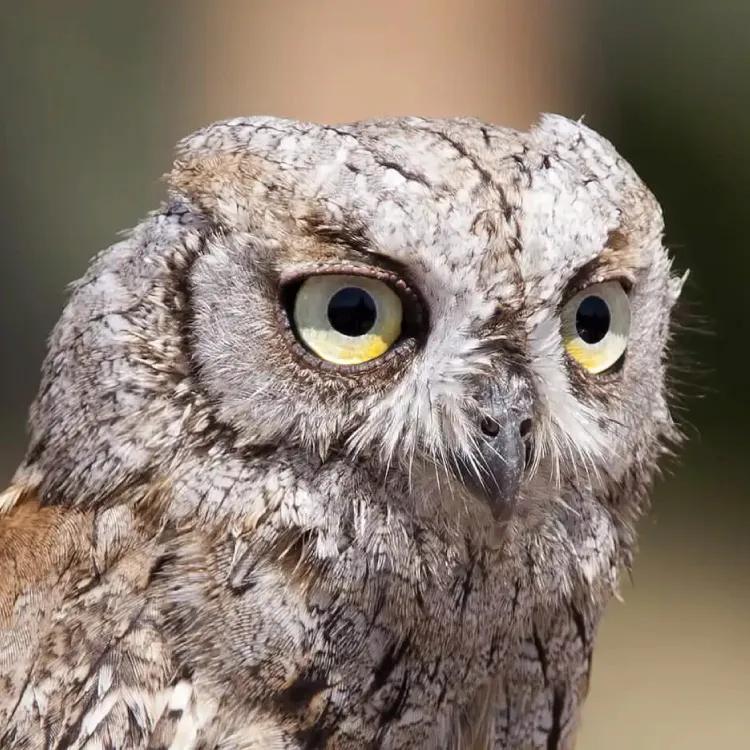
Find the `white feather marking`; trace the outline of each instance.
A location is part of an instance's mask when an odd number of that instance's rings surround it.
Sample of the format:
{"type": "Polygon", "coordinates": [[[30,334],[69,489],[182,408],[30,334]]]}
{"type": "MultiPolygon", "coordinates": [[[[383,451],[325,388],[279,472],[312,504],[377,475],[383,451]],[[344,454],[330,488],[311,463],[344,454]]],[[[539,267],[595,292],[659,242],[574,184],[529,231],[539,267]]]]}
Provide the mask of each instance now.
{"type": "Polygon", "coordinates": [[[98,675],[97,694],[100,699],[109,692],[112,686],[113,678],[112,668],[109,666],[103,666],[99,671],[98,675]]]}
{"type": "Polygon", "coordinates": [[[179,711],[183,712],[187,711],[193,691],[192,686],[188,681],[182,680],[173,687],[169,699],[169,711],[179,711]]]}
{"type": "Polygon", "coordinates": [[[594,409],[583,403],[572,393],[563,361],[564,353],[559,323],[556,315],[545,308],[532,319],[529,335],[529,343],[533,370],[536,374],[540,393],[546,405],[552,433],[546,437],[550,445],[545,447],[557,454],[552,456],[553,462],[558,463],[563,457],[560,453],[575,453],[581,458],[587,470],[606,460],[610,453],[607,438],[599,426],[594,409]]]}
{"type": "Polygon", "coordinates": [[[0,494],[0,514],[6,513],[13,508],[23,494],[24,488],[17,485],[11,485],[10,487],[0,494]]]}
{"type": "Polygon", "coordinates": [[[81,737],[87,737],[91,736],[99,725],[107,716],[120,698],[119,691],[114,691],[105,695],[97,704],[93,710],[86,715],[81,725],[81,737]]]}
{"type": "Polygon", "coordinates": [[[171,691],[168,704],[170,711],[176,711],[182,714],[179,720],[169,750],[191,750],[196,746],[200,725],[197,708],[192,700],[193,696],[193,689],[190,683],[184,680],[177,683],[171,691]]]}

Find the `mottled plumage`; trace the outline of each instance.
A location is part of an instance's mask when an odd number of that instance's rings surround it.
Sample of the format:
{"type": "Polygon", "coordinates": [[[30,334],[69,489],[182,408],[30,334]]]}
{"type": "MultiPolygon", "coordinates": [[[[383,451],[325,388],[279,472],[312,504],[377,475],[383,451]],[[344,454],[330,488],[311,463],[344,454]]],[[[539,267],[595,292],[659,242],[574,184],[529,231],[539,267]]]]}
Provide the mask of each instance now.
{"type": "MultiPolygon", "coordinates": [[[[675,436],[664,385],[670,311],[681,289],[662,243],[662,215],[654,197],[608,142],[581,124],[547,115],[528,134],[465,120],[396,119],[329,127],[271,118],[236,119],[207,127],[184,140],[169,179],[169,200],[121,241],[99,255],[73,292],[52,337],[31,419],[28,454],[0,502],[0,748],[292,750],[307,748],[437,748],[510,750],[571,747],[589,680],[596,625],[634,549],[634,523],[643,510],[657,459],[675,436]],[[314,312],[318,292],[304,280],[319,274],[369,278],[375,298],[358,297],[364,316],[404,310],[395,341],[371,338],[385,353],[355,365],[326,361],[314,347],[351,342],[323,324],[307,324],[300,296],[305,288],[314,312]],[[601,295],[612,319],[602,342],[626,347],[613,363],[602,362],[589,325],[602,327],[601,295]],[[575,294],[599,289],[582,309],[575,294]]],[[[332,296],[322,311],[333,321],[332,296]]]]}

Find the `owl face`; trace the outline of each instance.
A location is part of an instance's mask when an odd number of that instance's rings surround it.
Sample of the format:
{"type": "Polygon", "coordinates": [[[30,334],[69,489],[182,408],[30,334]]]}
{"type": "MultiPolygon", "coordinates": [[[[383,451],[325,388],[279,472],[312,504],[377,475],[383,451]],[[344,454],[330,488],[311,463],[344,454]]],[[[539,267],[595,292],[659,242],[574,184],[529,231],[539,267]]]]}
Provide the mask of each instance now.
{"type": "MultiPolygon", "coordinates": [[[[340,518],[372,512],[371,525],[350,521],[372,545],[372,522],[394,536],[396,515],[409,536],[412,520],[456,533],[502,529],[510,560],[534,560],[539,572],[579,570],[587,580],[610,568],[628,537],[662,444],[674,436],[665,394],[665,361],[670,311],[681,290],[661,241],[663,219],[654,197],[608,142],[581,124],[547,115],[529,133],[522,133],[466,120],[390,119],[335,128],[270,118],[239,119],[212,125],[185,140],[169,178],[170,202],[135,229],[129,238],[100,255],[75,290],[52,337],[39,396],[31,413],[31,448],[18,476],[52,501],[93,504],[113,489],[168,482],[181,514],[265,518],[273,507],[277,524],[319,529],[319,549],[339,550],[340,518]]],[[[444,556],[445,538],[429,554],[444,556]]]]}
{"type": "Polygon", "coordinates": [[[665,401],[663,362],[669,312],[679,290],[661,242],[662,225],[659,207],[641,182],[607,142],[580,124],[548,116],[528,136],[466,122],[435,123],[414,119],[329,129],[276,120],[239,121],[198,133],[183,144],[183,158],[170,177],[175,194],[206,218],[205,246],[189,273],[192,347],[199,378],[220,419],[255,444],[284,445],[322,457],[345,456],[379,473],[403,473],[412,486],[443,482],[450,494],[477,496],[500,518],[566,482],[593,492],[622,479],[639,453],[646,454],[671,428],[665,401]]]}

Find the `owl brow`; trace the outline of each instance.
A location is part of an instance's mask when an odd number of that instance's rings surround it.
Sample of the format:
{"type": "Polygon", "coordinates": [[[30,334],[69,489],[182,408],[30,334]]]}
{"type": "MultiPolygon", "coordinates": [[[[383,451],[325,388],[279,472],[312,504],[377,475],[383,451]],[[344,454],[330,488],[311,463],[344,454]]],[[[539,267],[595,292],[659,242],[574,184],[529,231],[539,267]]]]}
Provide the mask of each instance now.
{"type": "MultiPolygon", "coordinates": [[[[307,216],[302,223],[311,238],[316,242],[324,246],[335,248],[339,253],[343,250],[349,260],[361,262],[369,266],[375,266],[403,280],[412,288],[416,286],[410,274],[408,266],[389,255],[378,252],[367,227],[355,218],[347,218],[342,222],[331,222],[320,211],[307,216]]],[[[341,255],[337,255],[337,260],[342,260],[341,255]]]]}
{"type": "Polygon", "coordinates": [[[371,259],[372,254],[371,249],[373,245],[368,229],[363,223],[351,217],[347,217],[343,222],[339,221],[333,222],[320,211],[316,211],[307,215],[302,221],[302,225],[313,240],[321,244],[342,248],[361,260],[371,259]]]}
{"type": "Polygon", "coordinates": [[[618,279],[629,292],[633,284],[633,278],[638,267],[637,250],[621,229],[616,229],[610,232],[601,251],[596,257],[582,265],[571,278],[568,282],[566,300],[593,283],[618,279]]]}

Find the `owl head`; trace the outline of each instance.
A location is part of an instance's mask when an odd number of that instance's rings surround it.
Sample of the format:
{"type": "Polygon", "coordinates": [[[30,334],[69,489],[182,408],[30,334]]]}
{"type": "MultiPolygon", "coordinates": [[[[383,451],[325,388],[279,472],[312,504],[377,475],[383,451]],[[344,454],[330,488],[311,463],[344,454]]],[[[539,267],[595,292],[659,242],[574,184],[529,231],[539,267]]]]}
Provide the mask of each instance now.
{"type": "Polygon", "coordinates": [[[267,519],[314,534],[316,555],[336,555],[353,539],[388,550],[378,534],[435,535],[431,550],[440,557],[446,539],[463,535],[495,540],[511,560],[525,559],[530,579],[567,586],[606,579],[631,546],[632,528],[659,454],[676,433],[668,410],[665,373],[670,313],[681,289],[662,242],[662,214],[652,194],[607,141],[585,126],[557,116],[545,116],[527,133],[462,120],[393,119],[330,127],[261,116],[215,123],[184,140],[168,180],[169,200],[120,242],[98,256],[73,292],[51,339],[38,398],[31,411],[31,444],[16,482],[36,487],[44,502],[93,506],[118,492],[141,494],[156,484],[169,487],[169,515],[210,519],[267,519]]]}

